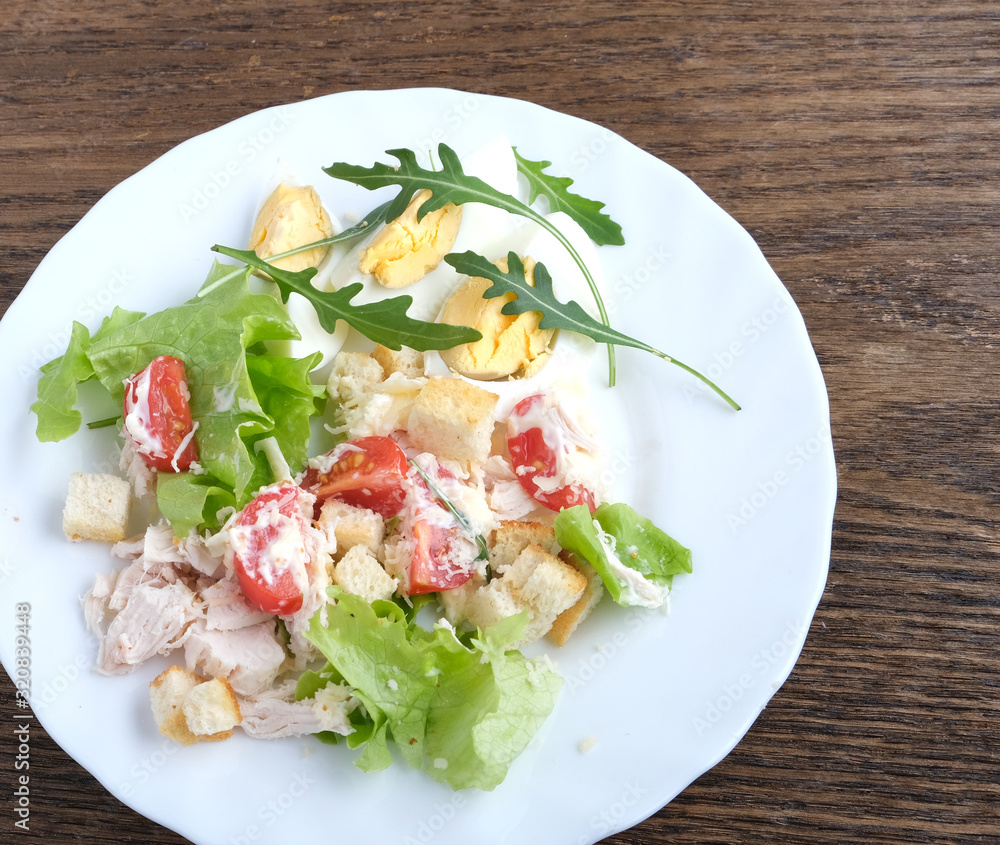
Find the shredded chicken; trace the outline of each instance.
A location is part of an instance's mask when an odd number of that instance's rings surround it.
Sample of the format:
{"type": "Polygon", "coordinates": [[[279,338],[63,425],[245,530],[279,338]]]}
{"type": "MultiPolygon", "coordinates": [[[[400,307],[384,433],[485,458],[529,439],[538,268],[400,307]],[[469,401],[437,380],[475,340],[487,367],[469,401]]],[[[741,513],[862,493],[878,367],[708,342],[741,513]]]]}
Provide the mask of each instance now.
{"type": "Polygon", "coordinates": [[[187,625],[200,614],[194,593],[181,583],[163,586],[141,585],[132,590],[126,605],[113,619],[101,643],[97,669],[104,674],[124,674],[156,654],[165,654],[181,645],[180,637],[187,625]]]}
{"type": "Polygon", "coordinates": [[[132,439],[125,436],[119,460],[119,468],[124,472],[127,479],[132,485],[136,498],[141,498],[154,490],[156,477],[155,473],[144,461],[135,449],[132,439]]]}
{"type": "Polygon", "coordinates": [[[316,698],[299,701],[294,700],[294,682],[290,682],[256,696],[252,696],[238,700],[243,719],[241,727],[251,737],[262,739],[274,739],[312,734],[322,731],[330,731],[345,735],[354,732],[347,716],[358,703],[344,686],[330,685],[319,693],[316,698]]]}
{"type": "Polygon", "coordinates": [[[248,601],[236,580],[224,578],[201,591],[201,596],[205,604],[207,629],[211,630],[232,631],[258,624],[273,619],[272,615],[259,609],[248,601]]]}
{"type": "Polygon", "coordinates": [[[214,678],[226,678],[236,693],[244,695],[254,695],[270,687],[274,682],[286,658],[285,651],[275,637],[275,624],[273,620],[230,631],[208,630],[203,619],[191,625],[184,647],[187,671],[197,671],[214,678]]]}

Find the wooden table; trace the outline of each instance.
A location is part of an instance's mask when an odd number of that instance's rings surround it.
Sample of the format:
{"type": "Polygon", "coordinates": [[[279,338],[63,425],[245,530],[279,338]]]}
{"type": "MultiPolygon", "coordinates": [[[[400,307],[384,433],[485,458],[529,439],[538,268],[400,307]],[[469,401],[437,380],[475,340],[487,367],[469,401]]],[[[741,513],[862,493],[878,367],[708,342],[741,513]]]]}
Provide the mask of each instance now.
{"type": "MultiPolygon", "coordinates": [[[[608,842],[1000,843],[1000,562],[998,558],[1000,271],[1000,9],[994,0],[675,2],[354,3],[222,4],[176,0],[161,4],[8,0],[0,27],[0,289],[8,305],[50,247],[111,187],[188,137],[262,107],[350,89],[443,86],[523,98],[603,124],[688,174],[749,230],[802,309],[829,386],[840,487],[829,582],[796,670],[736,750],[654,817],[608,842]]],[[[123,807],[53,743],[34,736],[32,833],[12,835],[13,731],[0,731],[0,814],[3,841],[179,843],[185,841],[123,807]]],[[[2,701],[11,702],[14,687],[4,676],[2,701]]]]}

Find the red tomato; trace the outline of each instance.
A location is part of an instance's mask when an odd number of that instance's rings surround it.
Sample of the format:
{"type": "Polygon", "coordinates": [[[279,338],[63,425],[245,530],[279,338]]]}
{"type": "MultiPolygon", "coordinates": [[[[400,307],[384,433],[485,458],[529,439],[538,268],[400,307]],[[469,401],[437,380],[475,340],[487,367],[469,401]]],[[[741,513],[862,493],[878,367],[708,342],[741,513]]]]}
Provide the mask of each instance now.
{"type": "Polygon", "coordinates": [[[432,523],[425,519],[419,519],[412,528],[415,545],[409,571],[408,595],[414,595],[456,588],[467,582],[471,578],[473,570],[471,565],[463,566],[457,563],[449,566],[446,562],[449,557],[454,557],[454,544],[460,537],[457,531],[432,523]]]}
{"type": "Polygon", "coordinates": [[[290,483],[265,489],[243,509],[230,533],[230,540],[234,550],[234,566],[240,586],[248,601],[265,612],[283,616],[295,613],[302,607],[304,586],[308,583],[306,564],[308,557],[304,541],[305,522],[299,501],[300,489],[290,483]],[[280,536],[280,547],[275,547],[280,536]]]}
{"type": "Polygon", "coordinates": [[[409,468],[405,453],[390,437],[374,435],[360,438],[337,447],[330,454],[339,457],[328,471],[308,470],[301,485],[316,495],[318,504],[331,496],[348,504],[376,511],[387,519],[399,514],[406,497],[405,479],[409,468]]]}
{"type": "MultiPolygon", "coordinates": [[[[533,410],[537,412],[536,405],[545,398],[540,394],[527,397],[516,405],[508,421],[508,447],[513,468],[522,487],[538,502],[551,510],[558,511],[583,503],[593,512],[596,508],[596,497],[591,491],[577,483],[550,489],[540,489],[536,479],[553,478],[558,475],[558,457],[556,449],[562,449],[564,455],[569,455],[574,447],[562,441],[554,445],[547,441],[543,427],[531,424],[533,410]]],[[[549,424],[554,431],[560,425],[556,420],[549,424]]]]}
{"type": "Polygon", "coordinates": [[[190,396],[184,364],[181,360],[167,355],[155,359],[143,370],[125,381],[123,408],[125,433],[131,441],[137,453],[147,465],[162,472],[178,472],[188,470],[198,456],[189,401],[190,396]]]}

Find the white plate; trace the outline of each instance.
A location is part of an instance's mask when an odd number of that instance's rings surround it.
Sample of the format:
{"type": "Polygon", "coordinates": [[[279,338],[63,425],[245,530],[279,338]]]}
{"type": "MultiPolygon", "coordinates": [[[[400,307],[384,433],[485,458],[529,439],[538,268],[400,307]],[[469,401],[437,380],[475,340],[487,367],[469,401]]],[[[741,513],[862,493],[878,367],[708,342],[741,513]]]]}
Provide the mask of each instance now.
{"type": "MultiPolygon", "coordinates": [[[[327,831],[339,841],[588,843],[633,825],[655,812],[732,749],[788,675],[800,650],[827,576],[836,485],[826,389],[800,313],[748,234],[683,175],[602,127],[523,102],[444,89],[344,93],[252,114],[182,144],[110,192],[52,249],[0,324],[1,390],[6,406],[0,425],[0,460],[6,480],[0,502],[6,604],[30,602],[33,709],[50,735],[128,806],[198,843],[291,842],[327,831]],[[353,753],[307,740],[256,742],[239,735],[226,743],[180,748],[157,733],[148,705],[147,684],[161,667],[147,665],[128,677],[109,679],[91,672],[97,644],[85,631],[79,599],[97,572],[111,568],[102,544],[67,545],[59,525],[69,472],[106,470],[113,457],[107,432],[83,432],[60,444],[38,444],[28,407],[34,397],[38,365],[63,352],[74,318],[94,329],[114,304],[148,312],[182,301],[196,290],[211,263],[211,244],[243,245],[259,195],[280,157],[317,186],[331,209],[363,212],[375,204],[370,194],[327,177],[318,169],[337,160],[371,164],[395,146],[428,149],[442,140],[462,153],[504,133],[527,158],[553,160],[552,172],[574,178],[577,192],[603,200],[624,229],[627,246],[601,248],[614,325],[715,376],[744,406],[738,414],[677,368],[644,353],[619,349],[619,384],[607,404],[620,425],[610,436],[628,501],[694,550],[695,573],[676,580],[670,616],[605,604],[554,658],[566,683],[555,711],[501,786],[491,793],[454,792],[401,765],[367,776],[352,767],[353,753]]],[[[0,635],[3,663],[13,675],[14,641],[9,618],[0,635]]]]}

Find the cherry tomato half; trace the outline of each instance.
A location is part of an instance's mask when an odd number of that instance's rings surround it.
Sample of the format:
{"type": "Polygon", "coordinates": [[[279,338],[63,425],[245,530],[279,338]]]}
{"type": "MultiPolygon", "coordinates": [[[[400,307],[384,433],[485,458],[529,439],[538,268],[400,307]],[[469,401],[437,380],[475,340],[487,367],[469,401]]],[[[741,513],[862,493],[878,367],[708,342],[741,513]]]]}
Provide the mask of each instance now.
{"type": "Polygon", "coordinates": [[[455,544],[460,541],[460,530],[446,528],[422,518],[413,525],[412,532],[415,542],[408,578],[408,594],[415,595],[457,588],[467,582],[472,576],[473,567],[448,562],[455,558],[455,544]]]}
{"type": "Polygon", "coordinates": [[[248,601],[263,611],[277,615],[291,615],[302,607],[304,587],[309,583],[306,565],[308,558],[304,540],[305,523],[299,499],[302,491],[295,485],[283,484],[276,487],[267,488],[245,507],[230,530],[230,541],[234,551],[234,566],[240,586],[248,601]]]}
{"type": "Polygon", "coordinates": [[[374,435],[359,438],[337,447],[331,452],[337,459],[326,473],[313,469],[308,470],[302,482],[303,487],[316,495],[318,505],[327,498],[334,497],[348,504],[376,511],[387,519],[397,515],[403,506],[406,496],[405,478],[409,469],[406,454],[390,437],[374,435]]]}
{"type": "Polygon", "coordinates": [[[508,421],[508,446],[512,465],[523,489],[544,507],[557,511],[583,503],[593,512],[596,508],[596,498],[592,491],[577,483],[567,485],[539,484],[542,479],[557,479],[559,472],[558,450],[562,450],[563,458],[568,458],[576,447],[559,436],[560,421],[551,416],[545,416],[540,407],[545,398],[540,394],[535,394],[524,399],[515,406],[508,421]],[[532,425],[537,420],[543,420],[542,425],[532,425]],[[546,439],[546,430],[550,431],[550,438],[546,439]]]}
{"type": "Polygon", "coordinates": [[[188,470],[198,456],[189,401],[190,396],[184,363],[179,359],[169,356],[160,356],[152,361],[146,368],[125,381],[125,393],[123,402],[124,430],[141,459],[150,467],[163,472],[178,472],[188,470]]]}

